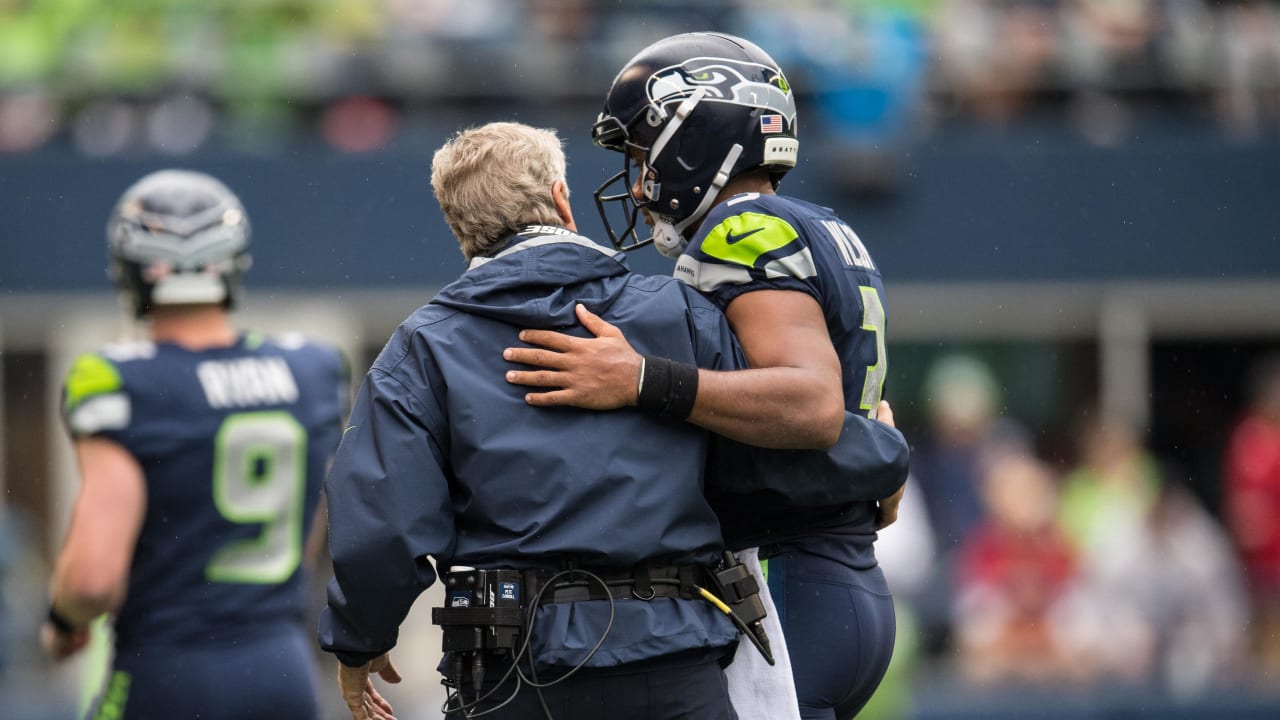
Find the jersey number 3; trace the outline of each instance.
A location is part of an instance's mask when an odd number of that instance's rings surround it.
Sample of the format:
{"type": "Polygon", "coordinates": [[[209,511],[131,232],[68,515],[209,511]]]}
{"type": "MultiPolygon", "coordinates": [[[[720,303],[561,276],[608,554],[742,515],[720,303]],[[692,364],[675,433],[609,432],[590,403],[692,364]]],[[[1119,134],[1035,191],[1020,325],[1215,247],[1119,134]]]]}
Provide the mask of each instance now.
{"type": "Polygon", "coordinates": [[[262,525],[257,537],[233,541],[219,550],[206,567],[206,576],[209,581],[264,584],[279,583],[289,579],[301,560],[305,489],[307,433],[294,416],[282,411],[234,413],[225,419],[216,435],[212,493],[219,513],[232,523],[262,525]]]}
{"type": "Polygon", "coordinates": [[[873,332],[875,336],[876,348],[876,364],[867,366],[860,405],[860,409],[867,412],[868,417],[875,419],[887,374],[885,329],[886,319],[884,307],[879,294],[875,288],[870,286],[860,286],[864,312],[862,329],[873,332]]]}

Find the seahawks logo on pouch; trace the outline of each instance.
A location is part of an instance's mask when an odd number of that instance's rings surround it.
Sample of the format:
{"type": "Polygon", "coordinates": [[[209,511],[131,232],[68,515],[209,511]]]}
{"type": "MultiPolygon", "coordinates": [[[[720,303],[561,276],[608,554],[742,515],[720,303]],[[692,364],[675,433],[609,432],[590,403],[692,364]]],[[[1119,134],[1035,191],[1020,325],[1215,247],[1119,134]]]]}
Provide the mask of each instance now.
{"type": "Polygon", "coordinates": [[[649,99],[658,107],[687,98],[700,88],[704,88],[704,101],[723,102],[771,110],[784,117],[789,125],[794,123],[796,113],[795,100],[788,83],[776,69],[763,65],[725,58],[699,57],[654,72],[649,78],[646,89],[649,99]]]}

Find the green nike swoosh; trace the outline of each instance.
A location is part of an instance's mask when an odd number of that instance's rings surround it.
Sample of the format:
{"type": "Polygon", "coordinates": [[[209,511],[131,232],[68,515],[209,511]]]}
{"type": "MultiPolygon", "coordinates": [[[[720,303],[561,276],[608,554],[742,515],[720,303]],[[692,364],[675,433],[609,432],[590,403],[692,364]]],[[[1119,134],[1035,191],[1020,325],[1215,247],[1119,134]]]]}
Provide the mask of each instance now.
{"type": "Polygon", "coordinates": [[[353,425],[346,427],[344,431],[343,432],[343,436],[350,431],[359,426],[356,425],[353,425]]]}
{"type": "Polygon", "coordinates": [[[765,229],[761,227],[762,228],[755,228],[739,234],[735,234],[731,232],[725,234],[725,241],[727,245],[732,245],[748,237],[765,229]]]}

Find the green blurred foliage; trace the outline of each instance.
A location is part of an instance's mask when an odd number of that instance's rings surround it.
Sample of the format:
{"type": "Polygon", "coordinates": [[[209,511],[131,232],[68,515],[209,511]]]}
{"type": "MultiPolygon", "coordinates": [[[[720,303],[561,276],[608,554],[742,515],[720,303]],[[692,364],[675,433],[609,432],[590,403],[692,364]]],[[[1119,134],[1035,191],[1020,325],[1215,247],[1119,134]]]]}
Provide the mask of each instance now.
{"type": "Polygon", "coordinates": [[[385,26],[385,3],[380,0],[116,0],[0,0],[0,91],[42,87],[65,95],[107,93],[144,94],[178,88],[234,99],[291,94],[309,89],[309,58],[356,52],[379,38],[385,26]]]}

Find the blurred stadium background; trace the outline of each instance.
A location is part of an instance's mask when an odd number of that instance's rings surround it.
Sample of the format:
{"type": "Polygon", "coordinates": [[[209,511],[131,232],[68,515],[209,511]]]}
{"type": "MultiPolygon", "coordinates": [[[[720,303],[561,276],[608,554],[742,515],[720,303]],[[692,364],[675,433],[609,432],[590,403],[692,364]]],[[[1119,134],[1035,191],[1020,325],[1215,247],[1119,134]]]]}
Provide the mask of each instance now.
{"type": "MultiPolygon", "coordinates": [[[[242,196],[254,227],[254,262],[240,324],[268,331],[297,329],[342,345],[362,372],[396,324],[464,268],[427,186],[431,152],[458,128],[504,118],[557,128],[566,142],[577,218],[586,235],[604,237],[589,194],[616,169],[617,156],[592,148],[588,131],[615,70],[646,43],[675,32],[717,28],[755,39],[783,65],[801,96],[801,161],[782,190],[838,208],[879,260],[889,292],[891,375],[885,392],[917,452],[903,521],[883,535],[880,555],[901,603],[898,660],[867,718],[1243,718],[1280,716],[1280,599],[1266,578],[1280,560],[1278,488],[1239,500],[1228,477],[1230,437],[1255,400],[1253,379],[1280,345],[1280,3],[1257,0],[316,0],[0,0],[0,483],[4,521],[0,521],[0,691],[18,707],[70,707],[94,680],[91,661],[51,673],[31,644],[51,554],[60,539],[76,484],[68,446],[56,419],[58,383],[73,355],[131,331],[105,276],[103,227],[111,204],[129,183],[149,170],[178,165],[215,173],[242,196]]],[[[407,717],[438,717],[433,628],[415,611],[398,654],[408,684],[389,693],[407,717]]],[[[644,272],[670,272],[656,252],[630,258],[644,272]]]]}

